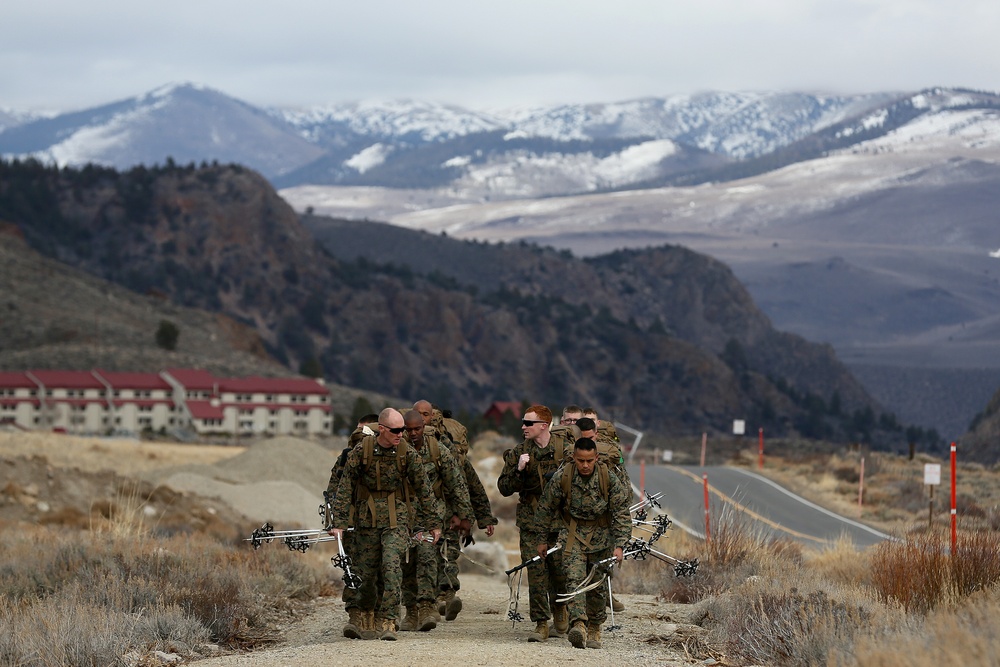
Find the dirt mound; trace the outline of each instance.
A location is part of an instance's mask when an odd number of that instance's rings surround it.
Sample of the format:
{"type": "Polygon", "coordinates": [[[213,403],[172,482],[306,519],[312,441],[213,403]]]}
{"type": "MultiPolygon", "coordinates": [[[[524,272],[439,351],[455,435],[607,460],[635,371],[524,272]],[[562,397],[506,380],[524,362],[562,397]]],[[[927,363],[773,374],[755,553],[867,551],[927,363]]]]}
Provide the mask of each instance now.
{"type": "Polygon", "coordinates": [[[212,464],[179,466],[151,471],[145,474],[146,479],[180,492],[220,499],[255,523],[270,522],[280,529],[288,527],[322,527],[318,511],[338,449],[333,450],[304,439],[283,436],[260,441],[251,445],[241,454],[212,464]]]}

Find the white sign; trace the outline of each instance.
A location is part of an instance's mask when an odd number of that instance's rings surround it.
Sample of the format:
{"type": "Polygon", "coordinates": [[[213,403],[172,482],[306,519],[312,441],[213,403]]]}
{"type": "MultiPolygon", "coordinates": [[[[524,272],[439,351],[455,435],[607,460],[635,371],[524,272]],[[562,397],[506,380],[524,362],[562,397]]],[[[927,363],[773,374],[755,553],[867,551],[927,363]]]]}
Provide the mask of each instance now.
{"type": "Polygon", "coordinates": [[[733,435],[743,435],[745,432],[745,420],[733,420],[733,435]]]}
{"type": "Polygon", "coordinates": [[[925,464],[924,469],[924,485],[940,485],[941,481],[941,464],[925,464]]]}
{"type": "Polygon", "coordinates": [[[673,450],[662,450],[662,463],[671,463],[673,456],[673,450]]]}

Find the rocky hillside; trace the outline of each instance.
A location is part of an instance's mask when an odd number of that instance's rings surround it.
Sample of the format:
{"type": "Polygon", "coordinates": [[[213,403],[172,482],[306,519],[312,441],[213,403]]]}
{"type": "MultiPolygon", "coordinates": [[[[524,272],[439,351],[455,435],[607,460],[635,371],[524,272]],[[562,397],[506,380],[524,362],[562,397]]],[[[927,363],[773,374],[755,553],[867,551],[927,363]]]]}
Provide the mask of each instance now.
{"type": "Polygon", "coordinates": [[[559,406],[569,402],[592,403],[615,417],[643,427],[685,432],[727,429],[735,417],[778,433],[793,431],[852,438],[873,428],[878,408],[827,348],[773,330],[725,266],[679,247],[615,254],[584,262],[564,253],[523,244],[490,255],[482,246],[442,239],[468,276],[470,264],[493,265],[477,280],[449,275],[440,260],[400,262],[385,249],[401,242],[385,233],[370,240],[364,258],[334,258],[260,175],[240,167],[167,167],[119,173],[110,169],[56,170],[33,163],[0,164],[0,218],[18,226],[30,246],[55,259],[142,294],[154,294],[181,305],[223,314],[252,328],[270,354],[291,369],[318,365],[326,377],[338,383],[409,398],[426,396],[448,407],[480,411],[492,400],[521,398],[559,406]]]}

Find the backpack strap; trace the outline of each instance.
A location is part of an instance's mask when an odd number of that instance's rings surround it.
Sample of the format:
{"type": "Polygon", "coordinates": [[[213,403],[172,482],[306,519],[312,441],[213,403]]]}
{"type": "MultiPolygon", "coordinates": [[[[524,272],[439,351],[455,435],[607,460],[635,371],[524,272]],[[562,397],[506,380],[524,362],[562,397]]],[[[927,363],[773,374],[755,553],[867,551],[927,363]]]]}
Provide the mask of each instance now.
{"type": "Polygon", "coordinates": [[[607,510],[605,514],[595,519],[578,519],[572,516],[569,511],[572,488],[572,482],[577,473],[575,464],[563,469],[560,480],[563,493],[562,509],[561,513],[568,530],[567,538],[566,551],[573,549],[578,543],[589,549],[591,547],[590,537],[584,538],[576,533],[577,526],[587,527],[592,526],[606,527],[610,525],[609,485],[608,470],[607,466],[602,463],[598,462],[596,468],[600,492],[606,503],[607,510]]]}

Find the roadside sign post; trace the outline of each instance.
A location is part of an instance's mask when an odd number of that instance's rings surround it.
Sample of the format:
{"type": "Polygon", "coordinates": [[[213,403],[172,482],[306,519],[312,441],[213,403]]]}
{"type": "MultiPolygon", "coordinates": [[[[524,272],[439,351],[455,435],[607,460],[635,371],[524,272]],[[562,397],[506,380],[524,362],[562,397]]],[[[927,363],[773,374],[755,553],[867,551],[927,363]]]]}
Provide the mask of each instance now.
{"type": "Polygon", "coordinates": [[[700,467],[704,468],[705,464],[706,451],[707,443],[707,432],[703,432],[702,437],[701,448],[700,467]]]}
{"type": "Polygon", "coordinates": [[[734,444],[736,445],[735,450],[736,448],[735,454],[738,458],[740,454],[740,436],[745,435],[745,421],[740,419],[735,419],[733,422],[733,427],[732,431],[734,436],[734,444]]]}
{"type": "Polygon", "coordinates": [[[863,494],[864,484],[864,475],[865,459],[862,455],[860,462],[859,491],[858,498],[858,516],[861,517],[862,513],[863,494]]]}
{"type": "Polygon", "coordinates": [[[954,554],[957,544],[957,513],[956,490],[956,466],[957,450],[956,443],[952,442],[950,446],[951,478],[951,506],[950,510],[951,520],[951,553],[954,554]]]}
{"type": "Polygon", "coordinates": [[[710,524],[709,501],[709,488],[707,476],[707,473],[703,473],[704,503],[705,527],[705,539],[707,544],[710,540],[710,524]]]}
{"type": "Polygon", "coordinates": [[[762,426],[759,430],[759,448],[758,469],[762,469],[764,462],[764,441],[763,430],[762,426]]]}
{"type": "Polygon", "coordinates": [[[924,484],[929,487],[929,516],[928,527],[932,527],[934,504],[934,490],[935,486],[940,484],[941,474],[941,464],[925,464],[924,469],[924,484]]]}

